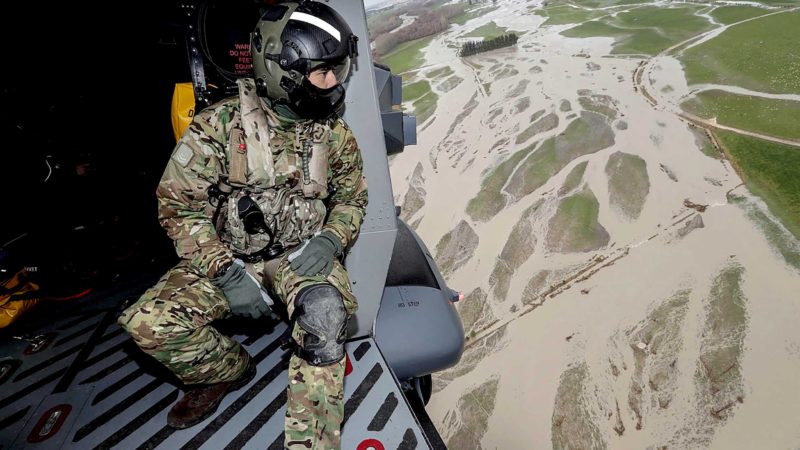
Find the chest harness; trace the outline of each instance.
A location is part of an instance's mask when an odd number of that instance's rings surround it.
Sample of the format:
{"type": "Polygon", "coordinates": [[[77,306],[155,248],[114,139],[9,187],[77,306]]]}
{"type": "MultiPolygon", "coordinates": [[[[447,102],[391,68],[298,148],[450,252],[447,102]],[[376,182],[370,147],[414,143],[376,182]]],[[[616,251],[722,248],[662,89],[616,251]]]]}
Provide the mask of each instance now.
{"type": "Polygon", "coordinates": [[[228,172],[219,176],[217,184],[212,184],[208,189],[209,203],[213,211],[212,219],[220,239],[232,249],[234,256],[248,262],[273,259],[310,237],[322,227],[327,213],[326,200],[333,194],[328,182],[330,123],[296,123],[293,148],[288,150],[283,146],[274,146],[270,143],[272,132],[251,79],[239,79],[240,112],[232,117],[226,152],[229,156],[228,172]],[[276,178],[284,175],[288,177],[285,182],[276,183],[276,178]]]}

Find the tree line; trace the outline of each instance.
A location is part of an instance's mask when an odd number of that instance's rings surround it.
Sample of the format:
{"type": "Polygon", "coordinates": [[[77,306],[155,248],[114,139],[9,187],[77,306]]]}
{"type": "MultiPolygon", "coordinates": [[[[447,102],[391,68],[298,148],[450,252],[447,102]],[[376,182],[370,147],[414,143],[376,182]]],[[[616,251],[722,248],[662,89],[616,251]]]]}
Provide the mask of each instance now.
{"type": "Polygon", "coordinates": [[[519,37],[514,33],[509,33],[495,38],[481,41],[472,41],[466,42],[458,52],[458,56],[463,57],[470,56],[479,53],[501,48],[515,45],[519,37]]]}
{"type": "Polygon", "coordinates": [[[463,14],[464,5],[449,5],[434,8],[433,2],[425,2],[423,3],[413,3],[400,10],[395,11],[395,18],[386,17],[381,20],[382,24],[375,26],[371,34],[376,35],[373,40],[374,53],[378,55],[384,55],[400,44],[409,41],[436,34],[448,28],[450,18],[463,14]],[[392,33],[388,31],[395,28],[402,22],[399,18],[399,14],[408,14],[408,16],[415,16],[414,21],[408,25],[392,33]]]}

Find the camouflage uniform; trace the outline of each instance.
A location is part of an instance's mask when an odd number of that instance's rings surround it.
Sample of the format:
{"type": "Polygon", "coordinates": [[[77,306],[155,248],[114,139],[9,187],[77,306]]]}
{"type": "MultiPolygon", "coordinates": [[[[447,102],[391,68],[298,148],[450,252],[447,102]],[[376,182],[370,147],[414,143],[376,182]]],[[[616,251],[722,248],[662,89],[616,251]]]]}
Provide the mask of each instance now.
{"type": "MultiPolygon", "coordinates": [[[[341,118],[324,123],[286,119],[255,98],[252,80],[240,80],[240,96],[224,100],[198,113],[178,143],[158,187],[159,220],[171,238],[182,261],[169,271],[118,319],[120,324],[130,333],[141,349],[169,368],[185,383],[214,383],[236,379],[246,368],[249,356],[237,342],[221,334],[208,323],[231,315],[225,295],[209,281],[220,267],[232,261],[235,253],[248,253],[260,242],[257,236],[245,236],[237,229],[234,196],[228,200],[228,210],[216,224],[212,221],[215,209],[209,200],[208,188],[224,175],[244,180],[243,190],[263,200],[259,203],[279,242],[291,249],[321,229],[331,231],[347,249],[359,232],[367,202],[367,188],[362,173],[362,159],[354,136],[341,118]],[[246,173],[233,174],[232,158],[246,154],[246,173]],[[314,161],[314,156],[327,155],[326,161],[314,161]]],[[[327,367],[314,367],[295,355],[290,360],[286,432],[286,448],[339,448],[340,426],[343,415],[343,391],[344,359],[327,367]]],[[[271,261],[275,275],[265,277],[265,262],[247,264],[246,269],[261,279],[269,292],[286,304],[290,318],[294,310],[294,300],[302,288],[328,282],[340,292],[349,315],[358,308],[346,271],[337,260],[330,276],[301,276],[290,269],[285,252],[279,261],[271,261]]],[[[292,336],[299,346],[303,344],[303,330],[295,323],[292,336]]]]}

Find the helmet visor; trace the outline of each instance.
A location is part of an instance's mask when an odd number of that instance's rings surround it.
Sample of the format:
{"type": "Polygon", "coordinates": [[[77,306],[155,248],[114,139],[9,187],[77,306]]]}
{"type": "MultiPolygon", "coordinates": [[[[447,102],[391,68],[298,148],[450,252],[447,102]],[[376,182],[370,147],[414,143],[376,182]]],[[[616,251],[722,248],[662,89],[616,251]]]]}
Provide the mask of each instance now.
{"type": "Polygon", "coordinates": [[[350,73],[351,67],[351,59],[347,56],[336,61],[312,60],[310,65],[311,69],[309,73],[319,69],[333,71],[336,78],[339,83],[344,83],[347,79],[350,73]]]}

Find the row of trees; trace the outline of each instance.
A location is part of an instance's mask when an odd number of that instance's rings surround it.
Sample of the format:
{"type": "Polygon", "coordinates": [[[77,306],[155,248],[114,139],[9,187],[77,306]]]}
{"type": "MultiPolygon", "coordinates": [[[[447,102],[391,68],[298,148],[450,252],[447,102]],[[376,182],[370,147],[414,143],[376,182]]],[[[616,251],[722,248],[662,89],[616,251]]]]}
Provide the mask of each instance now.
{"type": "Polygon", "coordinates": [[[510,33],[492,39],[481,41],[470,41],[465,43],[459,51],[458,56],[463,57],[470,56],[479,53],[510,46],[515,45],[519,37],[514,33],[510,33]]]}
{"type": "Polygon", "coordinates": [[[370,40],[374,40],[376,37],[388,32],[398,27],[402,24],[402,20],[397,13],[392,11],[388,12],[382,13],[368,17],[368,31],[370,40]]]}

